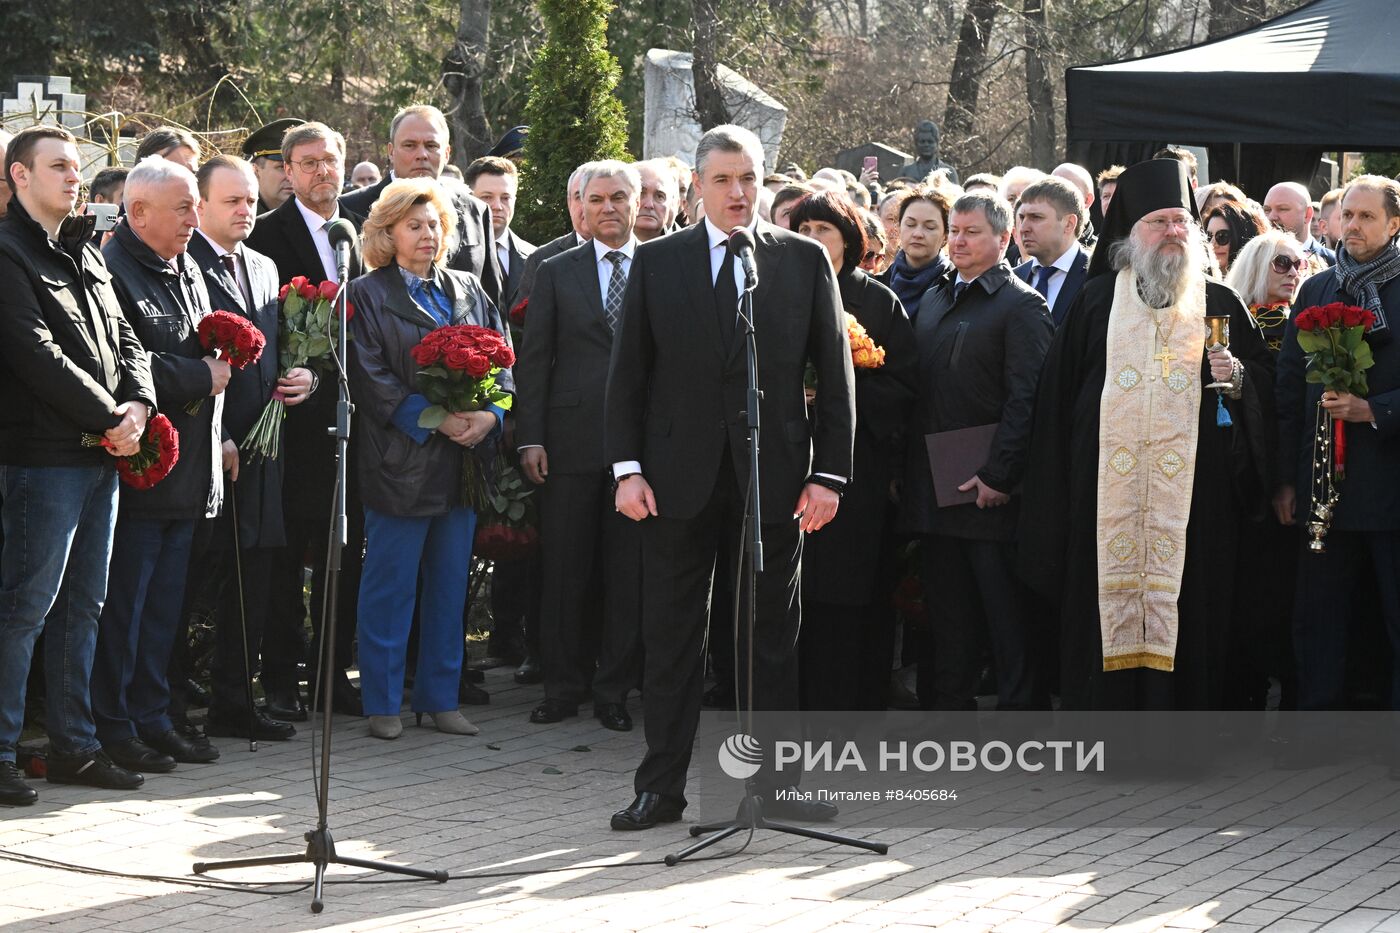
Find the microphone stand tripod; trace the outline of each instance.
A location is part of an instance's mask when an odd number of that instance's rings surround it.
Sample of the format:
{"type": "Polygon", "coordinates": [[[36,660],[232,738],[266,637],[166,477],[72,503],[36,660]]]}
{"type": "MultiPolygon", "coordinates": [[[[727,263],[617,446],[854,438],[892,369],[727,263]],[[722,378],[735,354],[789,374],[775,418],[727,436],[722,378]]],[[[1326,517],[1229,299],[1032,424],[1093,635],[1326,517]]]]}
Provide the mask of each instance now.
{"type": "MultiPolygon", "coordinates": [[[[754,648],[757,574],[764,571],[759,462],[760,404],[763,394],[758,385],[757,346],[753,318],[753,292],[757,284],[755,275],[746,280],[738,309],[738,324],[744,329],[746,346],[747,398],[746,425],[748,429],[750,477],[744,519],[746,538],[743,573],[735,588],[736,600],[741,600],[746,585],[748,593],[744,614],[747,631],[746,696],[744,707],[745,733],[753,735],[754,648]]],[[[689,830],[691,837],[705,837],[676,853],[664,856],[666,866],[674,866],[693,855],[743,831],[767,830],[859,848],[883,855],[888,851],[887,845],[768,820],[764,814],[764,800],[751,782],[733,820],[717,823],[692,825],[689,830]]],[[[735,638],[740,637],[736,619],[735,638]]]]}
{"type": "MultiPolygon", "coordinates": [[[[230,868],[285,864],[310,863],[315,866],[311,911],[318,915],[324,907],[323,892],[324,876],[328,865],[334,864],[399,874],[445,883],[450,878],[446,871],[415,868],[337,854],[328,821],[329,787],[331,757],[333,672],[337,611],[337,593],[343,549],[348,544],[348,521],[346,511],[347,456],[352,411],[346,370],[347,350],[346,288],[342,286],[338,291],[335,303],[339,332],[334,342],[338,392],[335,426],[326,431],[336,439],[334,509],[323,605],[321,651],[318,668],[322,722],[317,797],[317,826],[303,834],[308,846],[304,853],[195,863],[192,871],[197,874],[230,868]]],[[[342,266],[341,283],[349,278],[342,266]]]]}

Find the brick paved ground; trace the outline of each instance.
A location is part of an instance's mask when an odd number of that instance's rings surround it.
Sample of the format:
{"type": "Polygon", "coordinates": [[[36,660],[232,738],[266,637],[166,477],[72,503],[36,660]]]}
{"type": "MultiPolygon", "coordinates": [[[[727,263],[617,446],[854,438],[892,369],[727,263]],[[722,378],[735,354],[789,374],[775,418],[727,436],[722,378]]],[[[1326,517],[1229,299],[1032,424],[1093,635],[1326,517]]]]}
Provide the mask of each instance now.
{"type": "MultiPolygon", "coordinates": [[[[1400,835],[1387,830],[919,830],[872,830],[892,850],[884,857],[763,832],[738,856],[666,868],[653,863],[688,840],[682,825],[629,835],[609,831],[606,817],[631,799],[630,776],[642,745],[640,733],[611,734],[586,717],[543,728],[525,722],[539,688],[519,688],[502,668],[487,674],[493,705],[467,710],[483,734],[459,739],[409,725],[393,744],[368,738],[362,723],[338,716],[331,823],[343,853],[465,873],[520,872],[513,876],[410,883],[343,884],[381,876],[333,868],[324,914],[311,916],[308,891],[279,895],[86,875],[0,860],[0,931],[292,931],[296,930],[437,931],[472,929],[534,933],[581,930],[757,930],[790,933],[831,929],[1030,932],[1046,930],[1400,931],[1400,835]]],[[[253,754],[238,740],[218,740],[222,761],[149,777],[142,793],[121,795],[40,783],[41,801],[35,808],[0,810],[0,849],[132,873],[185,876],[193,861],[302,851],[301,832],[315,824],[309,728],[290,743],[269,743],[253,754]]],[[[226,881],[300,881],[310,877],[305,865],[218,873],[226,881]]]]}

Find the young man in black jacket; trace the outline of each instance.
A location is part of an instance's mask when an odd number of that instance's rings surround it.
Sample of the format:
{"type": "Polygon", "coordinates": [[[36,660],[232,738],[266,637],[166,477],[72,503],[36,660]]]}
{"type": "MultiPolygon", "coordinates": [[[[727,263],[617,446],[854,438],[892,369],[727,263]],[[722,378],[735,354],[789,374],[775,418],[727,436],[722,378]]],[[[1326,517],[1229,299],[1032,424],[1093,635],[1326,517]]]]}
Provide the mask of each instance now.
{"type": "Polygon", "coordinates": [[[5,545],[0,560],[0,804],[32,804],[38,795],[20,779],[15,760],[23,716],[25,683],[35,641],[48,622],[46,665],[51,752],[47,775],[49,782],[86,784],[113,789],[132,789],[143,784],[142,776],[113,764],[96,737],[88,690],[100,613],[107,588],[118,487],[113,457],[134,454],[157,401],[146,354],[122,314],[101,254],[89,242],[90,226],[72,214],[81,186],[76,141],[65,129],[43,126],[21,131],[8,146],[4,177],[14,196],[0,231],[0,397],[0,505],[5,545]],[[110,447],[85,445],[84,435],[105,441],[110,447]]]}

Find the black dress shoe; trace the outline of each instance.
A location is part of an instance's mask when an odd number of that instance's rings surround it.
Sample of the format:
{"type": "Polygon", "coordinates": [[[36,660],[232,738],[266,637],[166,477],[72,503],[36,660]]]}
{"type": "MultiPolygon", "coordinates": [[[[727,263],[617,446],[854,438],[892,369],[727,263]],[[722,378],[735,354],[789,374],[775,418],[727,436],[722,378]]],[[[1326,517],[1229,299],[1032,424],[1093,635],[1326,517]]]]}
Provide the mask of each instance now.
{"type": "Polygon", "coordinates": [[[26,806],[34,804],[38,798],[38,792],[24,781],[16,763],[12,761],[0,761],[0,805],[17,806],[26,806]]]}
{"type": "MultiPolygon", "coordinates": [[[[337,671],[333,674],[331,707],[335,713],[360,717],[364,715],[360,693],[351,683],[344,671],[337,671]]],[[[319,709],[321,698],[320,689],[316,688],[310,697],[310,709],[313,713],[319,709]]]]}
{"type": "Polygon", "coordinates": [[[308,719],[307,708],[301,697],[299,689],[294,681],[288,684],[276,681],[270,686],[264,681],[266,698],[264,708],[268,717],[284,722],[300,722],[308,719]]]}
{"type": "Polygon", "coordinates": [[[139,772],[168,773],[176,768],[176,761],[173,757],[151,747],[137,737],[130,738],[109,744],[104,743],[103,749],[114,763],[130,771],[139,772]]]}
{"type": "Polygon", "coordinates": [[[681,819],[685,804],[671,796],[650,792],[639,793],[630,806],[613,814],[610,823],[612,830],[631,831],[650,829],[660,823],[676,822],[681,819]]]}
{"type": "Polygon", "coordinates": [[[765,816],[807,822],[825,822],[833,820],[838,816],[839,810],[837,806],[828,802],[813,800],[801,799],[802,792],[797,787],[785,787],[763,792],[764,804],[763,811],[765,816]],[[778,799],[780,793],[791,799],[778,799]]]}
{"type": "Polygon", "coordinates": [[[514,673],[514,679],[517,684],[524,685],[532,685],[541,683],[543,679],[542,668],[538,659],[532,655],[527,655],[514,673]]]}
{"type": "Polygon", "coordinates": [[[201,735],[197,741],[188,738],[175,729],[171,729],[157,735],[148,735],[143,739],[147,745],[181,763],[209,763],[218,759],[220,755],[219,749],[215,748],[201,735]]]}
{"type": "Polygon", "coordinates": [[[262,710],[255,710],[250,724],[246,710],[211,712],[206,721],[205,728],[208,736],[250,738],[257,740],[282,741],[291,739],[296,733],[295,727],[289,723],[270,718],[262,710]]]}
{"type": "Polygon", "coordinates": [[[560,722],[564,719],[576,716],[578,712],[577,704],[551,698],[547,698],[530,713],[529,722],[537,724],[547,724],[560,722]]]}
{"type": "Polygon", "coordinates": [[[459,686],[459,703],[463,705],[490,705],[490,694],[480,687],[464,681],[459,686]]]}
{"type": "Polygon", "coordinates": [[[735,694],[733,684],[716,684],[702,694],[702,707],[709,709],[731,710],[735,708],[735,694]]]}
{"type": "Polygon", "coordinates": [[[464,667],[461,675],[463,682],[471,684],[482,684],[485,680],[485,674],[482,670],[468,667],[464,667]]]}
{"type": "Polygon", "coordinates": [[[633,722],[623,703],[606,703],[604,704],[595,704],[594,715],[604,727],[613,731],[627,732],[633,730],[633,722]]]}
{"type": "Polygon", "coordinates": [[[75,784],[115,790],[130,790],[138,788],[144,783],[144,775],[119,766],[103,751],[99,750],[95,754],[79,756],[50,756],[47,760],[46,780],[51,783],[62,784],[75,784]]]}

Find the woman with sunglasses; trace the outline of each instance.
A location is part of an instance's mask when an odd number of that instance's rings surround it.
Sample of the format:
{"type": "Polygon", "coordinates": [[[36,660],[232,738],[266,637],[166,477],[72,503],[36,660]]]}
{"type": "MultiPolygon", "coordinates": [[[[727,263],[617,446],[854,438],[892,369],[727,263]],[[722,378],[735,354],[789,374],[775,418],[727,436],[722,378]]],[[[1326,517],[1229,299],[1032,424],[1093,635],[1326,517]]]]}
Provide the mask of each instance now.
{"type": "Polygon", "coordinates": [[[1289,234],[1276,230],[1270,230],[1250,240],[1235,260],[1225,282],[1237,292],[1250,310],[1253,321],[1276,358],[1279,352],[1290,307],[1310,269],[1300,243],[1289,234]]]}
{"type": "Polygon", "coordinates": [[[1239,201],[1228,200],[1217,202],[1204,213],[1202,220],[1209,243],[1219,266],[1222,278],[1226,275],[1242,249],[1248,242],[1269,228],[1266,218],[1239,201]]]}
{"type": "MultiPolygon", "coordinates": [[[[1298,529],[1281,525],[1271,511],[1260,521],[1244,520],[1239,539],[1234,638],[1230,653],[1235,660],[1227,691],[1228,709],[1264,709],[1272,678],[1279,680],[1281,709],[1291,709],[1296,692],[1296,670],[1291,649],[1290,628],[1293,611],[1293,586],[1299,546],[1298,529]]],[[[1310,270],[1301,244],[1289,233],[1272,229],[1253,238],[1237,255],[1225,282],[1240,295],[1275,358],[1279,355],[1292,301],[1310,270]]]]}

